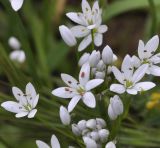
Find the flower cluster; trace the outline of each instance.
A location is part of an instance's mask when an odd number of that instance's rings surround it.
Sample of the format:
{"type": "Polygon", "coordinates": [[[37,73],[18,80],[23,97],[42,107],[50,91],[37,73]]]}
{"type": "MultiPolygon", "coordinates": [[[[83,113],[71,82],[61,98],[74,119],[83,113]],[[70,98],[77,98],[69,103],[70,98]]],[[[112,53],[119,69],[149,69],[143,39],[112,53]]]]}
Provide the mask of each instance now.
{"type": "Polygon", "coordinates": [[[72,124],[72,129],[73,133],[77,136],[82,136],[83,138],[84,144],[85,142],[86,147],[90,148],[93,147],[91,148],[101,147],[102,143],[105,143],[107,140],[109,135],[109,131],[106,128],[106,123],[103,119],[99,118],[95,118],[97,119],[89,119],[88,121],[84,120],[79,121],[77,124],[72,124]]]}

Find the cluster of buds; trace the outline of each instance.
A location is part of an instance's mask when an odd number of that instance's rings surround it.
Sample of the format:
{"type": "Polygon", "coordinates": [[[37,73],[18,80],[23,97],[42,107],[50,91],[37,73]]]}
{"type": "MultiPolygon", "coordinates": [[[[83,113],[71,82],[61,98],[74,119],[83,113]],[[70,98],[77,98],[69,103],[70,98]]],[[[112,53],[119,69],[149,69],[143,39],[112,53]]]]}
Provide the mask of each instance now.
{"type": "Polygon", "coordinates": [[[97,119],[89,119],[88,121],[84,120],[79,121],[77,124],[72,124],[72,132],[77,136],[82,136],[84,142],[86,146],[87,147],[91,147],[93,148],[102,147],[100,146],[108,140],[109,132],[106,128],[106,123],[103,119],[99,118],[95,118],[97,119]]]}
{"type": "Polygon", "coordinates": [[[103,79],[105,78],[107,72],[109,74],[111,71],[111,65],[117,60],[117,56],[113,53],[112,49],[107,45],[103,50],[101,55],[100,51],[95,51],[97,50],[92,51],[92,53],[91,54],[87,53],[84,53],[81,57],[79,61],[79,66],[81,66],[86,63],[88,62],[91,68],[92,76],[96,78],[103,79]]]}

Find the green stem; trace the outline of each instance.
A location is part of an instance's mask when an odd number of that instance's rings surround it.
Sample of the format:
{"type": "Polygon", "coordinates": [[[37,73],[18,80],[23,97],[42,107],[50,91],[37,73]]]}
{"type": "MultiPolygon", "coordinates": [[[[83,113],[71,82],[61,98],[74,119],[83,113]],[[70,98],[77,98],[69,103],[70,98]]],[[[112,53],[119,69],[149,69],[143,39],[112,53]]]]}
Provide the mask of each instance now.
{"type": "Polygon", "coordinates": [[[157,20],[156,9],[155,5],[154,0],[148,0],[150,7],[150,12],[152,19],[152,24],[150,34],[151,38],[156,32],[157,28],[157,20]]]}
{"type": "Polygon", "coordinates": [[[92,51],[93,50],[95,49],[94,44],[94,32],[92,28],[91,32],[92,40],[92,45],[91,43],[92,47],[92,51]]]}

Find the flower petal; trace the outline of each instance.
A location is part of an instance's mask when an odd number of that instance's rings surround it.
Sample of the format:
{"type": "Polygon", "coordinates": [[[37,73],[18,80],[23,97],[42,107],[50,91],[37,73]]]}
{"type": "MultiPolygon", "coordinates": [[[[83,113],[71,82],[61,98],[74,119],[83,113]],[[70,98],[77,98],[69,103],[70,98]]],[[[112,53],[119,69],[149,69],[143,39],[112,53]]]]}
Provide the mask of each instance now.
{"type": "Polygon", "coordinates": [[[33,110],[29,112],[28,117],[29,118],[33,118],[37,112],[37,109],[33,109],[33,110]]]}
{"type": "Polygon", "coordinates": [[[85,105],[91,108],[95,108],[96,106],[96,101],[94,95],[90,92],[86,92],[83,97],[82,99],[85,105]]]}
{"type": "Polygon", "coordinates": [[[37,105],[39,98],[39,93],[35,98],[32,103],[32,108],[35,108],[37,105]]]}
{"type": "Polygon", "coordinates": [[[21,105],[16,102],[12,101],[5,101],[7,102],[3,102],[1,105],[3,108],[10,112],[17,113],[21,112],[22,105],[21,105]]]}
{"type": "Polygon", "coordinates": [[[26,86],[26,95],[31,95],[32,98],[35,98],[37,94],[36,93],[34,86],[29,82],[26,86]]]}
{"type": "Polygon", "coordinates": [[[115,77],[119,82],[123,84],[124,82],[124,75],[120,72],[118,68],[114,66],[112,66],[112,71],[115,77]]]}
{"type": "Polygon", "coordinates": [[[138,55],[140,59],[144,59],[145,55],[145,51],[144,53],[145,47],[144,42],[141,40],[139,40],[138,51],[138,55]]]}
{"type": "Polygon", "coordinates": [[[119,84],[112,84],[110,87],[110,91],[117,92],[115,93],[121,94],[125,92],[125,87],[123,85],[119,84]]]}
{"type": "Polygon", "coordinates": [[[10,0],[12,8],[16,11],[18,11],[22,6],[24,0],[10,0]]]}
{"type": "Polygon", "coordinates": [[[87,82],[85,87],[86,91],[90,90],[96,87],[105,81],[102,79],[94,79],[92,80],[91,80],[87,82]]]}
{"type": "Polygon", "coordinates": [[[59,88],[58,88],[52,91],[52,94],[58,97],[65,98],[71,98],[75,96],[75,89],[74,89],[67,87],[61,87],[59,88]]]}
{"type": "Polygon", "coordinates": [[[71,121],[71,118],[69,113],[67,109],[63,106],[61,106],[60,109],[59,113],[61,121],[64,125],[69,125],[71,121]]]}
{"type": "Polygon", "coordinates": [[[73,88],[77,88],[78,81],[74,78],[71,76],[67,74],[63,74],[62,72],[61,76],[62,80],[69,86],[73,88]]]}
{"type": "Polygon", "coordinates": [[[87,16],[91,16],[91,8],[87,0],[82,0],[82,5],[81,3],[82,6],[82,10],[84,15],[85,14],[87,16]]]}
{"type": "Polygon", "coordinates": [[[89,63],[85,63],[81,68],[79,75],[79,81],[82,86],[85,86],[88,81],[89,81],[90,73],[90,67],[89,63]]]}
{"type": "Polygon", "coordinates": [[[97,148],[97,146],[96,142],[92,139],[88,137],[83,137],[83,140],[86,146],[86,148],[97,148]]]}
{"type": "Polygon", "coordinates": [[[75,95],[77,96],[74,96],[71,100],[68,105],[68,110],[69,112],[73,111],[73,110],[81,98],[81,96],[79,95],[75,95]]]}
{"type": "Polygon", "coordinates": [[[85,63],[88,62],[90,55],[89,53],[84,53],[79,60],[78,65],[81,66],[85,63]]]}
{"type": "Polygon", "coordinates": [[[38,148],[50,148],[46,143],[40,140],[36,140],[36,145],[37,143],[38,148]]]}
{"type": "Polygon", "coordinates": [[[100,25],[98,28],[98,32],[102,34],[103,33],[105,33],[108,29],[107,25],[100,25]]]}
{"type": "Polygon", "coordinates": [[[150,74],[154,75],[155,76],[160,76],[160,67],[155,65],[151,65],[153,66],[149,67],[150,74]]]}
{"type": "Polygon", "coordinates": [[[59,141],[55,135],[52,135],[51,140],[51,147],[54,148],[60,148],[60,144],[59,141]]]}
{"type": "Polygon", "coordinates": [[[20,112],[16,114],[16,118],[20,118],[25,116],[28,115],[29,112],[25,111],[27,112],[20,112]]]}
{"type": "Polygon", "coordinates": [[[91,43],[92,39],[91,34],[89,35],[82,40],[78,48],[78,51],[82,51],[87,47],[89,47],[87,46],[91,43]]]}
{"type": "Polygon", "coordinates": [[[153,82],[141,82],[137,83],[134,87],[137,91],[146,91],[151,89],[156,86],[153,82]]]}
{"type": "Polygon", "coordinates": [[[20,101],[21,97],[25,95],[24,94],[18,87],[12,87],[12,92],[17,101],[20,101]]]}
{"type": "Polygon", "coordinates": [[[127,93],[134,95],[138,94],[137,93],[137,90],[136,90],[132,88],[133,89],[129,89],[125,90],[127,91],[127,93]]]}
{"type": "Polygon", "coordinates": [[[148,68],[148,64],[144,64],[138,68],[134,73],[132,78],[132,82],[135,83],[136,83],[142,79],[146,72],[148,68]]]}
{"type": "Polygon", "coordinates": [[[96,33],[94,37],[94,44],[99,47],[100,46],[102,45],[103,37],[104,36],[100,33],[96,33]]]}

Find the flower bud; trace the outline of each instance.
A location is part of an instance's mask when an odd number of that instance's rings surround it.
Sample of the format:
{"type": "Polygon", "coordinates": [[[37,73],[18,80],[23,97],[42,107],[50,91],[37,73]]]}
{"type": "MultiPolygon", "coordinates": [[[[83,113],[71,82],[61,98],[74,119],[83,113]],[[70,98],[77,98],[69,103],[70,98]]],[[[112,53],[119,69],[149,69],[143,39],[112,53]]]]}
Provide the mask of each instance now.
{"type": "Polygon", "coordinates": [[[109,104],[108,109],[108,115],[111,120],[115,120],[116,119],[118,115],[114,112],[112,107],[111,104],[109,104]]]}
{"type": "Polygon", "coordinates": [[[106,142],[107,140],[109,135],[109,131],[105,129],[102,129],[98,131],[98,132],[100,139],[101,142],[106,142]]]}
{"type": "Polygon", "coordinates": [[[100,60],[100,52],[95,50],[91,53],[91,54],[89,58],[89,63],[91,67],[96,67],[98,63],[100,60]]]}
{"type": "Polygon", "coordinates": [[[111,141],[107,143],[105,147],[106,148],[116,148],[116,145],[111,141]]]}
{"type": "Polygon", "coordinates": [[[72,124],[72,131],[76,136],[80,136],[81,135],[81,131],[80,130],[77,126],[76,124],[72,124]]]}
{"type": "Polygon", "coordinates": [[[15,11],[17,11],[21,8],[24,1],[25,0],[9,0],[11,4],[12,9],[15,11]]]}
{"type": "Polygon", "coordinates": [[[71,46],[71,47],[77,44],[76,38],[75,37],[69,28],[64,25],[61,25],[60,27],[59,25],[59,29],[61,36],[66,44],[69,46],[71,46]]]}
{"type": "Polygon", "coordinates": [[[105,128],[106,127],[106,123],[105,120],[104,120],[101,118],[96,118],[96,120],[97,124],[101,126],[101,128],[105,128]]]}
{"type": "Polygon", "coordinates": [[[90,133],[91,138],[96,141],[100,140],[99,139],[99,135],[98,132],[94,131],[90,133]]]}
{"type": "Polygon", "coordinates": [[[83,131],[85,128],[86,130],[86,121],[84,120],[80,120],[82,121],[79,121],[77,125],[80,130],[83,131]]]}
{"type": "Polygon", "coordinates": [[[101,59],[97,65],[97,71],[105,71],[106,67],[106,66],[102,60],[101,59]]]}
{"type": "Polygon", "coordinates": [[[96,127],[96,120],[95,119],[91,119],[86,122],[86,126],[91,129],[95,129],[96,127]]]}
{"type": "Polygon", "coordinates": [[[86,148],[97,148],[97,146],[96,142],[92,139],[88,137],[83,137],[83,140],[86,146],[86,148]]]}
{"type": "Polygon", "coordinates": [[[8,41],[8,43],[11,48],[15,50],[19,50],[21,46],[20,42],[18,40],[16,37],[10,37],[8,41]]]}
{"type": "Polygon", "coordinates": [[[113,52],[111,48],[107,45],[103,50],[102,53],[102,59],[104,63],[108,65],[112,64],[113,60],[113,52]]]}
{"type": "Polygon", "coordinates": [[[114,54],[113,55],[113,64],[116,60],[117,62],[118,57],[114,54]]]}
{"type": "Polygon", "coordinates": [[[10,59],[14,61],[16,61],[20,63],[23,63],[25,61],[26,57],[24,51],[20,50],[16,50],[10,53],[10,59]]]}
{"type": "Polygon", "coordinates": [[[104,79],[105,77],[105,72],[101,72],[97,71],[95,74],[95,78],[98,79],[104,79]]]}
{"type": "Polygon", "coordinates": [[[63,106],[61,106],[60,109],[60,116],[61,122],[65,125],[69,125],[71,121],[71,118],[69,113],[67,109],[63,106]]]}
{"type": "Polygon", "coordinates": [[[86,128],[86,130],[85,128],[82,132],[82,135],[85,136],[89,133],[87,132],[90,132],[90,130],[86,128]]]}
{"type": "Polygon", "coordinates": [[[92,74],[95,75],[97,68],[92,68],[91,71],[92,74]]]}
{"type": "Polygon", "coordinates": [[[84,53],[81,57],[79,61],[78,65],[81,66],[87,62],[88,62],[90,55],[89,53],[84,53]]]}

